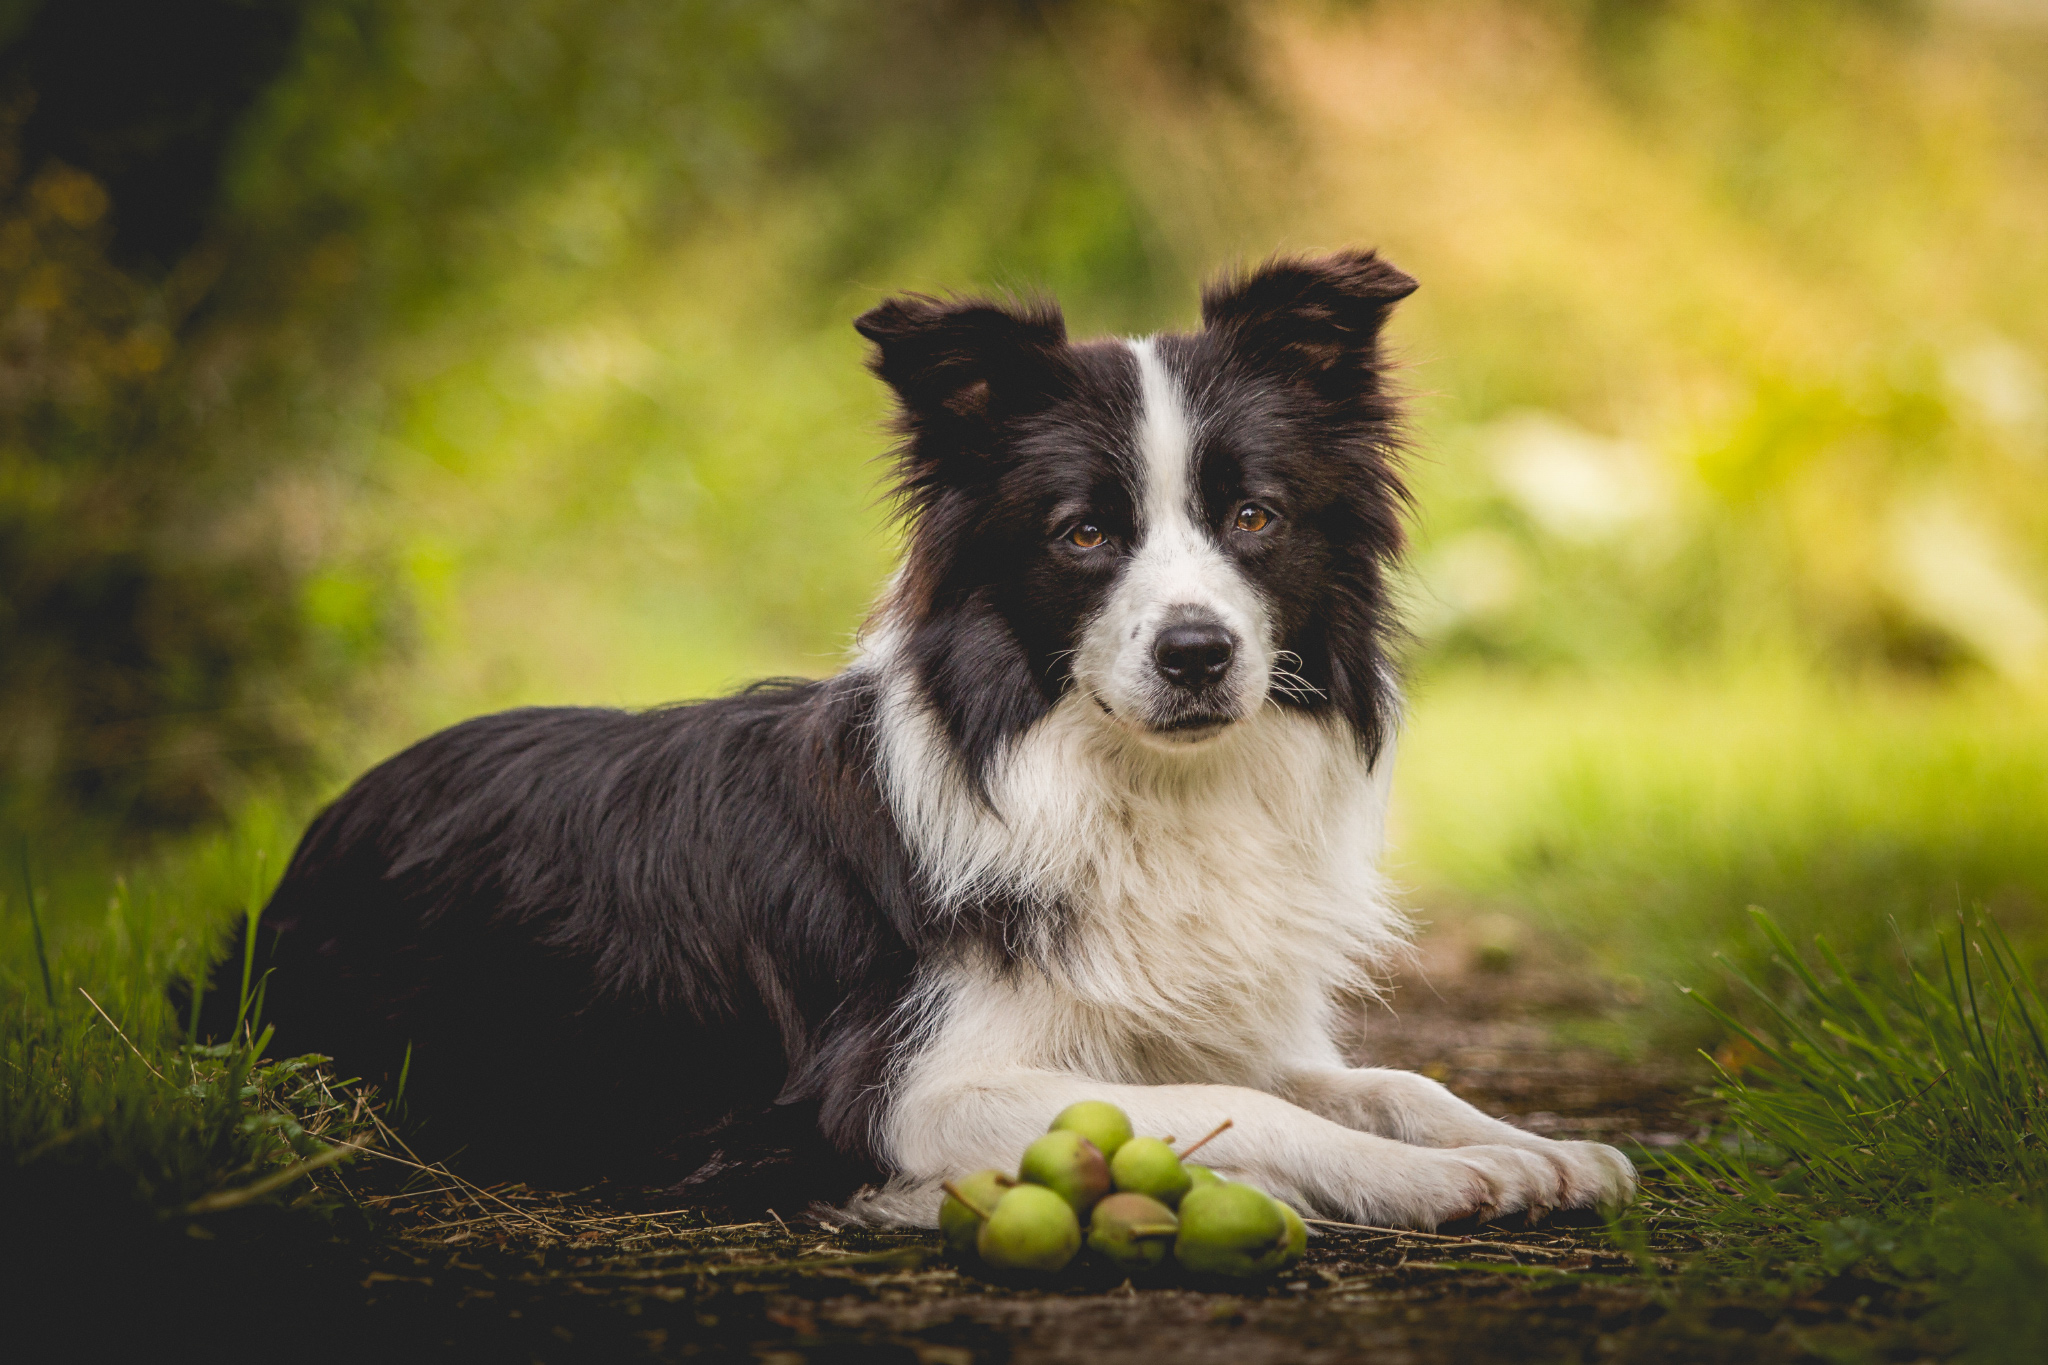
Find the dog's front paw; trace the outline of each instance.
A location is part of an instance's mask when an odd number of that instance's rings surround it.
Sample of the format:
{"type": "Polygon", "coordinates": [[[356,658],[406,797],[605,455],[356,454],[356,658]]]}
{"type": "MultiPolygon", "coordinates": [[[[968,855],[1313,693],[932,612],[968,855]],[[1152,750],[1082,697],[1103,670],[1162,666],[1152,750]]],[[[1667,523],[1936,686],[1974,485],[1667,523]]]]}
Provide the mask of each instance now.
{"type": "Polygon", "coordinates": [[[1377,1180],[1356,1195],[1347,1216],[1369,1224],[1430,1229],[1444,1223],[1476,1219],[1481,1221],[1510,1213],[1543,1211],[1557,1206],[1566,1194],[1565,1178],[1558,1165],[1539,1152],[1517,1145],[1485,1145],[1445,1149],[1405,1148],[1399,1173],[1377,1180]]]}
{"type": "Polygon", "coordinates": [[[1559,1208],[1617,1208],[1633,1201],[1637,1182],[1635,1168],[1628,1158],[1616,1148],[1596,1142],[1543,1140],[1529,1148],[1545,1156],[1559,1172],[1563,1193],[1559,1208]]]}

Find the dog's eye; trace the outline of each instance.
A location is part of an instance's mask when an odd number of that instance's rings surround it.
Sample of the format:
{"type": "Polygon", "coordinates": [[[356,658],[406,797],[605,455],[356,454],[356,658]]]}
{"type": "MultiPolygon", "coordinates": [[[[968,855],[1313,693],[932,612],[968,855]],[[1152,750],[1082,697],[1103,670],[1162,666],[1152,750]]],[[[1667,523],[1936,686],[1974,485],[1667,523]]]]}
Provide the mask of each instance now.
{"type": "Polygon", "coordinates": [[[1103,544],[1106,538],[1104,533],[1095,525],[1086,523],[1073,527],[1064,538],[1075,547],[1086,550],[1095,548],[1103,544]]]}
{"type": "Polygon", "coordinates": [[[1271,515],[1263,508],[1255,504],[1246,504],[1237,512],[1234,524],[1237,530],[1255,533],[1264,530],[1271,521],[1271,515]]]}

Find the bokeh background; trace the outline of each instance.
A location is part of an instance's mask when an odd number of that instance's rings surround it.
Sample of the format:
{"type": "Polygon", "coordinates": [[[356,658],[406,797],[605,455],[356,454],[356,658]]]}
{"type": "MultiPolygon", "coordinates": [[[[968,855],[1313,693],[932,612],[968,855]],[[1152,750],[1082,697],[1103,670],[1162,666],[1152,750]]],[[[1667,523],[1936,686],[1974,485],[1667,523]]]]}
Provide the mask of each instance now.
{"type": "Polygon", "coordinates": [[[25,862],[6,895],[0,986],[29,988],[27,895],[42,895],[55,953],[146,952],[158,972],[189,970],[220,919],[277,870],[306,814],[365,764],[445,722],[516,703],[654,704],[837,667],[892,560],[897,536],[873,493],[885,403],[848,321],[886,291],[1026,287],[1056,294],[1077,333],[1189,326],[1201,278],[1278,251],[1375,245],[1423,282],[1392,328],[1415,413],[1412,712],[1402,751],[1394,868],[1424,920],[1473,922],[1501,961],[1526,933],[1563,945],[1614,995],[1608,1044],[1624,1050],[1689,1027],[1666,983],[1711,978],[1713,950],[1741,953],[1746,905],[1879,952],[1979,906],[2037,946],[2048,893],[2048,4],[2037,0],[365,0],[13,0],[0,6],[0,820],[25,862]]]}

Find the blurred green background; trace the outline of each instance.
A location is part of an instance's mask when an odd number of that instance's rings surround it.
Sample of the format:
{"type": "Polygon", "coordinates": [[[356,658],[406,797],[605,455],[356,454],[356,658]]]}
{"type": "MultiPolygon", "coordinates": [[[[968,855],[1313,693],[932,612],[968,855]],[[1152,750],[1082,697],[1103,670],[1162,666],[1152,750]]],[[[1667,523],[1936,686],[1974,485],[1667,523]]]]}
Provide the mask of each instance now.
{"type": "MultiPolygon", "coordinates": [[[[1741,940],[1747,903],[1877,950],[1976,905],[2039,944],[2048,876],[2048,5],[2034,0],[971,1],[967,0],[13,0],[0,14],[0,822],[26,852],[62,969],[138,932],[110,878],[154,887],[152,971],[182,970],[262,865],[274,876],[307,812],[366,763],[455,718],[524,702],[645,705],[838,666],[895,550],[874,486],[885,402],[848,320],[886,291],[1029,286],[1057,295],[1079,334],[1190,325],[1200,279],[1274,252],[1372,244],[1423,281],[1393,327],[1415,413],[1412,712],[1401,758],[1394,869],[1424,919],[1502,912],[1572,947],[1631,1010],[1741,940]]],[[[26,893],[8,890],[0,986],[29,988],[26,893]]]]}

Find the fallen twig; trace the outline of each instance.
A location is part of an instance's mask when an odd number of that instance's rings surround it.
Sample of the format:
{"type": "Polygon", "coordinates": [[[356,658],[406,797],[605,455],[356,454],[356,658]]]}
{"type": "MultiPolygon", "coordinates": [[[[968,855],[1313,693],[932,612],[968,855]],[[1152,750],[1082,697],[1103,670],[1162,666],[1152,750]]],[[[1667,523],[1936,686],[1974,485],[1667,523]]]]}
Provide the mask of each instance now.
{"type": "Polygon", "coordinates": [[[86,998],[93,1007],[152,1074],[167,1085],[172,1084],[148,1059],[104,1009],[83,987],[78,987],[79,993],[86,998]]]}
{"type": "Polygon", "coordinates": [[[1543,1258],[1555,1258],[1587,1252],[1585,1248],[1562,1250],[1530,1244],[1509,1243],[1464,1236],[1430,1233],[1412,1229],[1399,1229],[1314,1218],[1303,1218],[1306,1224],[1369,1232],[1396,1238],[1409,1238],[1440,1245],[1491,1249],[1527,1254],[1543,1258]]]}

